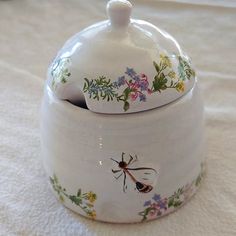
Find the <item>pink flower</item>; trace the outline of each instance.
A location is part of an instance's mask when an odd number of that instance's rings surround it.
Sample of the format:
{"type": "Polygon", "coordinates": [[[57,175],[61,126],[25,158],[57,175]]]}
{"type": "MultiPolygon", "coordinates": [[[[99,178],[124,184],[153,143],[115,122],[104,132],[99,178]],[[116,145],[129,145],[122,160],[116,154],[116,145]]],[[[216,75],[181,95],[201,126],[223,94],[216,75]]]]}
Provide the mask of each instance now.
{"type": "Polygon", "coordinates": [[[132,89],[137,90],[138,90],[139,86],[139,84],[140,83],[136,82],[132,84],[132,89]]]}
{"type": "Polygon", "coordinates": [[[145,74],[141,73],[140,76],[141,78],[147,80],[147,76],[145,74]]]}
{"type": "Polygon", "coordinates": [[[151,209],[149,213],[150,218],[152,218],[152,219],[156,217],[158,210],[156,209],[151,209]]]}
{"type": "Polygon", "coordinates": [[[136,92],[134,92],[130,94],[131,100],[134,101],[137,99],[138,95],[138,93],[136,92]]]}
{"type": "Polygon", "coordinates": [[[152,203],[151,206],[152,208],[159,209],[159,205],[156,203],[152,203]]]}

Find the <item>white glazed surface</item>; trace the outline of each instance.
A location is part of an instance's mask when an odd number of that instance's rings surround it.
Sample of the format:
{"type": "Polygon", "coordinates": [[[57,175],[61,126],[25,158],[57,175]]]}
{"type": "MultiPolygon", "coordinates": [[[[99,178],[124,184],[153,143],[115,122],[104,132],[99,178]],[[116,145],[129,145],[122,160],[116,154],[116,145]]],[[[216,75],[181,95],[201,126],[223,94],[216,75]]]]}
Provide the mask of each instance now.
{"type": "Polygon", "coordinates": [[[235,235],[236,229],[236,174],[235,170],[236,162],[236,111],[235,107],[236,93],[235,43],[236,39],[235,23],[236,19],[236,2],[232,0],[219,1],[211,0],[179,0],[175,1],[135,0],[136,9],[132,17],[148,20],[173,34],[185,47],[197,68],[200,85],[204,98],[208,147],[207,152],[207,174],[195,197],[180,210],[161,219],[143,224],[106,224],[92,221],[70,211],[57,201],[50,190],[41,161],[38,119],[45,77],[45,67],[68,37],[87,25],[106,18],[104,6],[104,1],[91,0],[87,1],[78,0],[56,1],[45,1],[23,0],[21,1],[0,1],[0,22],[1,34],[0,41],[1,61],[0,65],[1,75],[0,83],[1,93],[0,125],[1,155],[0,167],[1,171],[0,184],[0,235],[38,235],[57,236],[61,235],[78,236],[155,236],[186,235],[196,236],[205,235],[210,236],[235,235]]]}
{"type": "Polygon", "coordinates": [[[48,84],[56,96],[61,99],[66,99],[75,102],[84,98],[90,110],[101,113],[129,113],[151,109],[167,104],[186,94],[193,86],[195,79],[194,71],[189,58],[183,51],[179,44],[170,34],[150,23],[142,20],[134,19],[130,19],[131,5],[128,1],[115,0],[108,3],[107,9],[110,19],[91,25],[75,35],[66,42],[55,58],[48,71],[48,84]],[[106,82],[110,80],[110,86],[118,82],[120,77],[125,77],[126,82],[120,86],[113,86],[111,90],[114,92],[113,99],[102,98],[101,92],[106,91],[108,87],[98,86],[97,91],[99,91],[96,99],[94,93],[90,93],[93,89],[84,90],[86,84],[85,79],[91,82],[104,76],[106,82]],[[143,81],[147,85],[138,87],[137,80],[127,75],[127,68],[134,70],[137,76],[145,75],[147,82],[143,81]],[[128,99],[125,99],[125,88],[134,88],[135,92],[129,93],[128,99]],[[189,74],[181,73],[181,65],[184,61],[189,74]],[[155,78],[157,78],[156,82],[166,79],[163,86],[154,85],[155,78]],[[163,63],[163,58],[167,58],[169,66],[162,70],[163,63]],[[129,103],[129,108],[124,108],[124,100],[129,103]],[[154,61],[159,67],[158,71],[154,65],[154,61]],[[121,96],[121,100],[117,99],[117,95],[121,96]]]}
{"type": "MultiPolygon", "coordinates": [[[[203,107],[197,84],[189,93],[176,101],[166,106],[145,112],[123,115],[99,115],[88,110],[77,107],[65,101],[58,100],[52,93],[49,87],[45,86],[45,93],[42,108],[42,122],[41,127],[44,164],[48,175],[52,177],[55,173],[60,183],[70,193],[75,195],[80,187],[83,192],[93,191],[97,196],[94,206],[97,220],[112,222],[139,222],[143,219],[138,213],[144,210],[143,203],[152,198],[154,193],[169,197],[179,188],[194,181],[201,171],[201,164],[204,158],[203,107]],[[134,189],[134,184],[127,177],[127,189],[125,194],[122,189],[122,178],[116,180],[111,170],[116,168],[110,157],[120,161],[122,152],[138,156],[137,166],[151,167],[157,170],[158,174],[152,191],[148,193],[140,193],[134,189]]],[[[78,207],[67,198],[64,205],[81,214],[85,213],[78,207]]]]}

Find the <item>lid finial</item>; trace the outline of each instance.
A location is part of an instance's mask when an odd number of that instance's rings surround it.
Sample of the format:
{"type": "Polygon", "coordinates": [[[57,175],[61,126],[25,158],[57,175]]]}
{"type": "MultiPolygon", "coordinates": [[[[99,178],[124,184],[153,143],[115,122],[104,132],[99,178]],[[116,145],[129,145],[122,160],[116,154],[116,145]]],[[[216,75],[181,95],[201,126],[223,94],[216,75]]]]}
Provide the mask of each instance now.
{"type": "Polygon", "coordinates": [[[125,0],[110,0],[107,4],[106,10],[112,26],[119,27],[123,27],[128,26],[128,25],[130,22],[130,17],[132,8],[132,4],[129,1],[125,0]]]}

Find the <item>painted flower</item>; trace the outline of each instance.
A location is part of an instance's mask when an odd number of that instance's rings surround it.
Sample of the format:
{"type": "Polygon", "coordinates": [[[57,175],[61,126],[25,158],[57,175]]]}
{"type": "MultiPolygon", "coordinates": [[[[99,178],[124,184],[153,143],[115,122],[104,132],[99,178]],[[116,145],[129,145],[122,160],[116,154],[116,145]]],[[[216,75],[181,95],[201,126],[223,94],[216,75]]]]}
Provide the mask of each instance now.
{"type": "Polygon", "coordinates": [[[172,67],[171,62],[168,56],[164,55],[165,54],[160,54],[160,57],[162,64],[168,67],[172,67]]]}
{"type": "Polygon", "coordinates": [[[90,191],[90,192],[87,193],[87,198],[91,204],[92,203],[97,199],[97,198],[96,194],[90,191]]]}
{"type": "Polygon", "coordinates": [[[152,94],[152,90],[150,89],[147,90],[147,91],[150,96],[152,94]]]}
{"type": "Polygon", "coordinates": [[[167,209],[167,199],[164,199],[158,203],[160,209],[168,210],[167,209]]]}
{"type": "Polygon", "coordinates": [[[154,194],[153,198],[152,199],[157,202],[161,200],[161,198],[159,194],[154,194]]]}
{"type": "Polygon", "coordinates": [[[154,202],[154,203],[151,204],[151,208],[155,208],[158,209],[159,207],[159,205],[158,204],[154,202]]]}
{"type": "Polygon", "coordinates": [[[146,102],[146,95],[144,94],[139,94],[139,97],[140,101],[146,102]]]}
{"type": "Polygon", "coordinates": [[[147,79],[147,76],[143,73],[141,73],[140,76],[142,79],[147,79]]]}
{"type": "Polygon", "coordinates": [[[176,77],[176,73],[174,71],[170,71],[168,74],[168,75],[171,79],[175,79],[176,77]]]}
{"type": "Polygon", "coordinates": [[[183,81],[179,81],[176,86],[176,90],[179,92],[184,92],[185,88],[185,85],[183,81]]]}
{"type": "Polygon", "coordinates": [[[66,189],[62,187],[59,183],[58,179],[54,173],[53,177],[50,177],[50,181],[54,190],[56,191],[58,195],[60,200],[63,202],[65,201],[65,198],[69,199],[71,202],[77,206],[82,210],[83,210],[85,214],[93,219],[96,217],[96,213],[93,207],[94,207],[94,202],[97,198],[96,194],[91,191],[90,192],[82,193],[80,188],[79,190],[78,190],[76,195],[71,195],[68,193],[67,193],[66,189]]]}
{"type": "Polygon", "coordinates": [[[193,193],[193,189],[191,185],[189,184],[187,185],[186,185],[183,193],[184,199],[184,200],[188,200],[192,195],[193,193]]]}
{"type": "Polygon", "coordinates": [[[162,212],[160,211],[158,211],[157,214],[158,217],[162,215],[162,212]]]}
{"type": "Polygon", "coordinates": [[[149,219],[154,219],[162,215],[172,211],[180,206],[191,197],[196,189],[196,184],[195,186],[196,181],[199,177],[200,176],[202,176],[203,170],[202,168],[200,173],[198,177],[191,182],[183,186],[174,192],[171,196],[163,198],[158,194],[154,194],[154,195],[151,200],[146,201],[143,206],[146,208],[142,211],[138,213],[142,217],[142,221],[151,220],[149,219]]]}
{"type": "Polygon", "coordinates": [[[96,213],[94,209],[93,211],[88,212],[88,215],[93,219],[97,218],[96,217],[96,213]]]}
{"type": "Polygon", "coordinates": [[[142,79],[141,81],[140,79],[139,85],[141,89],[141,91],[146,91],[148,88],[149,84],[147,80],[146,79],[142,79]]]}
{"type": "Polygon", "coordinates": [[[113,83],[113,87],[117,89],[119,88],[118,82],[116,81],[114,82],[113,83]]]}
{"type": "Polygon", "coordinates": [[[71,74],[68,68],[70,64],[70,59],[68,58],[60,58],[55,61],[54,62],[51,68],[52,82],[52,86],[53,86],[55,90],[57,88],[55,87],[57,83],[66,83],[68,78],[71,74]]]}
{"type": "Polygon", "coordinates": [[[130,94],[130,97],[132,101],[135,101],[137,99],[138,95],[138,93],[136,92],[134,92],[130,94]]]}
{"type": "MultiPolygon", "coordinates": [[[[194,73],[189,64],[185,59],[179,56],[178,58],[179,62],[178,69],[178,79],[175,72],[176,68],[172,68],[172,63],[170,58],[166,54],[162,53],[160,57],[158,62],[153,62],[154,67],[156,72],[152,80],[149,80],[146,74],[142,73],[139,74],[132,68],[127,67],[123,75],[117,78],[117,80],[113,82],[112,80],[104,76],[100,76],[97,78],[91,80],[84,78],[85,82],[84,84],[83,91],[88,93],[90,98],[99,100],[114,101],[123,103],[123,110],[126,111],[131,107],[130,101],[137,101],[137,98],[141,102],[146,102],[149,96],[155,93],[160,93],[165,90],[169,89],[173,89],[179,92],[184,92],[185,88],[184,79],[191,79],[194,73]],[[123,91],[121,91],[121,87],[123,87],[123,91]]],[[[62,75],[60,70],[58,73],[56,68],[64,66],[57,64],[55,66],[55,75],[57,72],[61,82],[62,83],[66,82],[67,77],[70,76],[70,72],[65,68],[62,75]]],[[[62,61],[67,65],[68,61],[62,61]]]]}
{"type": "Polygon", "coordinates": [[[137,74],[136,76],[133,76],[133,80],[135,80],[137,82],[141,81],[140,80],[140,78],[137,74]]]}
{"type": "Polygon", "coordinates": [[[132,69],[134,68],[129,68],[127,67],[125,74],[126,74],[132,78],[136,76],[136,72],[132,69]]]}
{"type": "Polygon", "coordinates": [[[122,76],[118,78],[118,82],[117,82],[119,87],[125,84],[126,83],[125,76],[122,76]]]}
{"type": "Polygon", "coordinates": [[[154,219],[158,213],[160,211],[158,209],[154,208],[152,208],[149,213],[150,219],[154,219]]]}
{"type": "Polygon", "coordinates": [[[130,82],[132,83],[129,83],[129,87],[134,91],[136,91],[134,92],[138,91],[138,89],[140,86],[138,82],[133,82],[135,83],[130,82]]]}
{"type": "Polygon", "coordinates": [[[151,200],[147,201],[146,201],[143,206],[147,206],[151,205],[151,200]]]}

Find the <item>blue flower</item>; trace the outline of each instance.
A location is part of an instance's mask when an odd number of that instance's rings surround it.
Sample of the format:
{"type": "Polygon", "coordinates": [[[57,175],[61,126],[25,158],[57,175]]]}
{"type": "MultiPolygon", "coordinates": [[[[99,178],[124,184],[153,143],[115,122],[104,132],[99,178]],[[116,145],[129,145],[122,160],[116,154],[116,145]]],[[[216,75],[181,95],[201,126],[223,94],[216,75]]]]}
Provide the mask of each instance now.
{"type": "Polygon", "coordinates": [[[91,85],[90,89],[89,87],[89,92],[94,93],[92,92],[97,92],[99,88],[97,86],[93,85],[91,85]]]}
{"type": "Polygon", "coordinates": [[[119,87],[118,82],[114,81],[116,82],[113,82],[113,84],[114,88],[118,88],[119,87]]]}
{"type": "Polygon", "coordinates": [[[152,199],[157,202],[159,202],[161,199],[160,195],[155,194],[152,199]]]}
{"type": "Polygon", "coordinates": [[[140,81],[140,77],[138,75],[134,75],[136,76],[133,76],[133,79],[138,82],[140,81]]]}
{"type": "Polygon", "coordinates": [[[139,97],[140,101],[141,101],[145,102],[146,100],[146,95],[144,94],[140,94],[139,97]]]}
{"type": "Polygon", "coordinates": [[[132,69],[134,68],[128,68],[128,66],[125,73],[129,76],[132,77],[132,78],[136,76],[136,72],[132,69]]]}
{"type": "Polygon", "coordinates": [[[159,201],[159,205],[160,209],[166,209],[167,208],[166,203],[166,202],[159,201]]]}
{"type": "Polygon", "coordinates": [[[140,81],[140,85],[141,91],[144,91],[148,89],[148,82],[146,81],[140,81]]]}
{"type": "Polygon", "coordinates": [[[151,205],[151,201],[149,200],[150,201],[146,201],[144,204],[144,206],[148,206],[151,205]]]}
{"type": "Polygon", "coordinates": [[[118,78],[118,82],[117,82],[119,87],[125,84],[126,80],[125,81],[125,76],[122,76],[118,78]]]}

